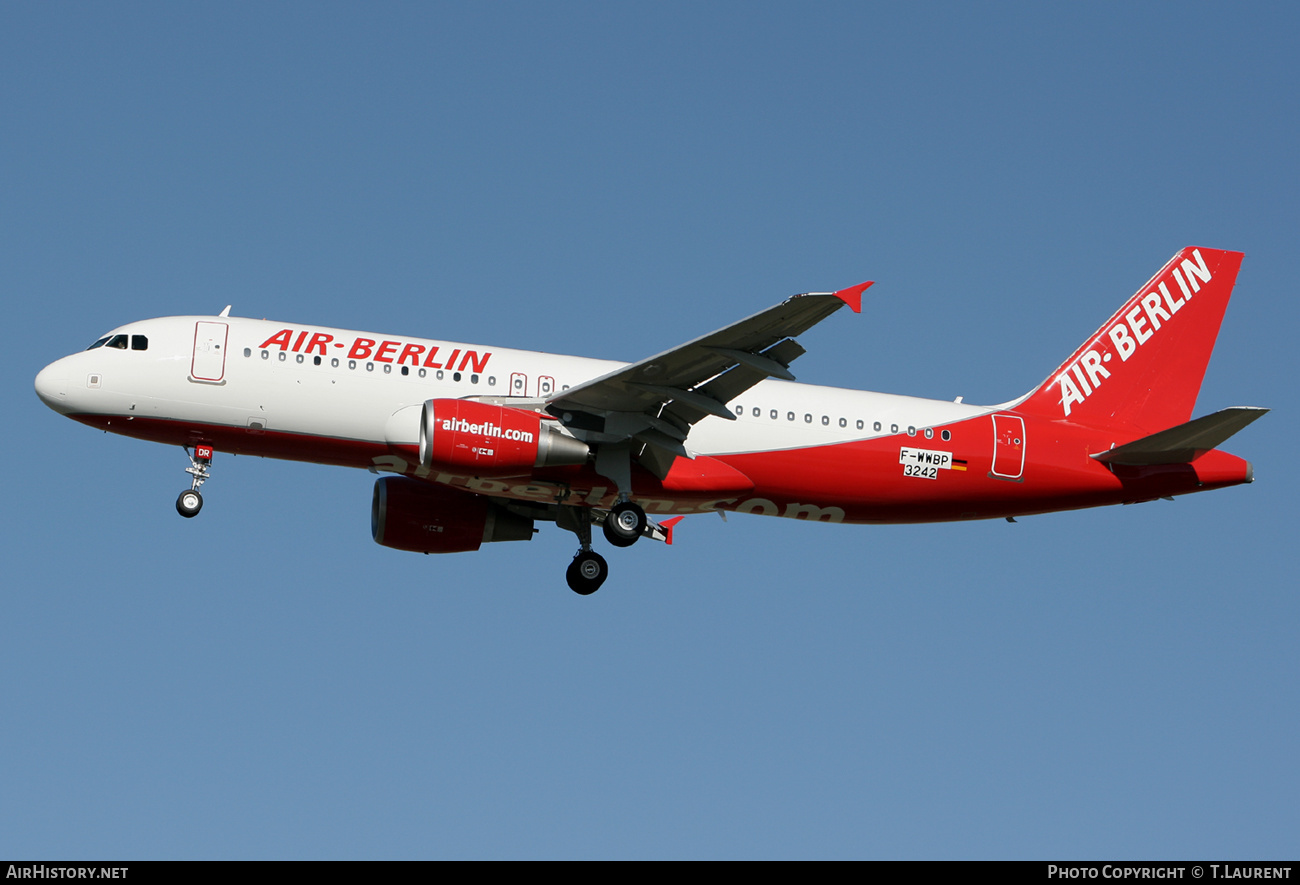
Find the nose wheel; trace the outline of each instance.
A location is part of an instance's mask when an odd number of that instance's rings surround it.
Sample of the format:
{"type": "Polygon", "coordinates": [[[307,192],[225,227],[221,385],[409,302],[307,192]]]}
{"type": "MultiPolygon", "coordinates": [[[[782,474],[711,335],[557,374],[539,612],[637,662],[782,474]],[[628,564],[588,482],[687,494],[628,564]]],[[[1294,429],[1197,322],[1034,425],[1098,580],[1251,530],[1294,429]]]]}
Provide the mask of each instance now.
{"type": "Polygon", "coordinates": [[[179,495],[176,502],[176,507],[177,511],[182,517],[191,518],[195,516],[200,512],[203,502],[202,497],[198,491],[194,490],[186,490],[179,495]]]}
{"type": "Polygon", "coordinates": [[[191,466],[185,470],[193,477],[191,488],[180,493],[176,502],[176,511],[184,518],[194,518],[200,511],[204,502],[198,488],[209,478],[209,468],[213,455],[213,449],[206,445],[196,445],[192,454],[188,446],[184,448],[191,461],[191,466]]]}

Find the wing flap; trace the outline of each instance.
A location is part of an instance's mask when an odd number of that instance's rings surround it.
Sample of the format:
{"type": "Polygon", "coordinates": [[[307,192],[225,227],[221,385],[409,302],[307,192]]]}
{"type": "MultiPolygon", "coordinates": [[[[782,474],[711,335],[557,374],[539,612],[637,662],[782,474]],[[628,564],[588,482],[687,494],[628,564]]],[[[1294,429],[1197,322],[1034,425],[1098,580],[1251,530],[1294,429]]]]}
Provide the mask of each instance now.
{"type": "MultiPolygon", "coordinates": [[[[747,364],[740,364],[708,381],[697,390],[716,401],[728,402],[763,381],[770,375],[747,364]]],[[[787,365],[806,352],[798,342],[787,338],[767,349],[760,356],[775,363],[787,365]]],[[[687,404],[677,401],[667,407],[665,414],[671,418],[677,418],[689,425],[695,423],[703,417],[694,415],[687,404]]]]}

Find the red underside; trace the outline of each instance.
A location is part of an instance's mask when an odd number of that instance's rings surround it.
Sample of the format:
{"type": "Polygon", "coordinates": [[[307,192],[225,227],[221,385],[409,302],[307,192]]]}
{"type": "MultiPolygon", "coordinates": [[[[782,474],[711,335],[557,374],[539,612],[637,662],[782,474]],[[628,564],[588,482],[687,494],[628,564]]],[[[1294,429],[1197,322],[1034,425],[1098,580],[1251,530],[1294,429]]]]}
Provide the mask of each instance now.
{"type": "MultiPolygon", "coordinates": [[[[1018,479],[994,475],[994,422],[988,415],[950,426],[951,442],[901,435],[806,448],[718,456],[678,461],[664,483],[638,466],[633,471],[633,492],[652,516],[719,509],[845,522],[906,523],[1001,517],[1147,500],[1249,482],[1250,468],[1246,461],[1216,449],[1189,464],[1109,468],[1087,456],[1130,440],[1064,422],[1025,418],[1023,447],[1017,447],[1013,464],[1004,450],[998,457],[999,472],[1015,474],[1021,456],[1025,460],[1018,479]],[[964,469],[938,469],[936,480],[904,476],[900,447],[949,451],[964,469]]],[[[393,447],[380,443],[156,419],[76,415],[74,419],[98,429],[172,445],[209,444],[219,452],[364,468],[375,466],[412,473],[418,457],[414,447],[393,447]]],[[[535,501],[553,500],[555,491],[568,489],[570,502],[609,507],[616,497],[609,480],[587,467],[542,469],[527,477],[482,479],[441,473],[439,480],[482,493],[535,501]]]]}

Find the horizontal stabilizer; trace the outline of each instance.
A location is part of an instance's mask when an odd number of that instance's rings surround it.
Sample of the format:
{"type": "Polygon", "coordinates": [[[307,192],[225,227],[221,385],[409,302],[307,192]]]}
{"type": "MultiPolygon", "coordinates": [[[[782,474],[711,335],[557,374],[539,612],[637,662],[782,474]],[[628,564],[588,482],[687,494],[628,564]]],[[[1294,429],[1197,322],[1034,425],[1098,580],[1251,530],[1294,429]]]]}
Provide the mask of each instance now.
{"type": "Polygon", "coordinates": [[[1109,464],[1138,466],[1189,463],[1216,447],[1267,412],[1267,408],[1251,407],[1231,407],[1091,456],[1096,460],[1109,464]]]}

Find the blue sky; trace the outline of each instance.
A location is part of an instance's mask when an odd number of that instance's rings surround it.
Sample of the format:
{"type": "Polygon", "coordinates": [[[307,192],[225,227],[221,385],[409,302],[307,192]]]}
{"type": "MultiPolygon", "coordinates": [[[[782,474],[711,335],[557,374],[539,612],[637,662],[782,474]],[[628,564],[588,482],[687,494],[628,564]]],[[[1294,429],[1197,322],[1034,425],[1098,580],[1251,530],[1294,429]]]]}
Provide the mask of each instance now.
{"type": "Polygon", "coordinates": [[[0,857],[551,857],[1292,858],[1300,847],[1295,480],[1297,134],[1296,12],[1283,4],[365,4],[8,4],[0,6],[0,278],[11,347],[5,368],[0,699],[0,857]],[[801,293],[875,279],[860,316],[839,314],[803,337],[800,380],[973,402],[1002,402],[1034,386],[1179,248],[1190,243],[1247,253],[1196,411],[1258,404],[1275,410],[1226,446],[1255,463],[1256,484],[1164,503],[953,526],[842,527],[742,516],[686,519],[672,548],[647,544],[611,554],[612,579],[586,600],[563,586],[573,536],[550,527],[533,541],[440,558],[384,550],[368,538],[371,475],[337,468],[219,456],[201,517],[182,521],[172,508],[188,464],[180,450],[96,433],[46,410],[31,388],[37,370],[127,320],[234,308],[234,314],[633,360],[801,293]]]}

